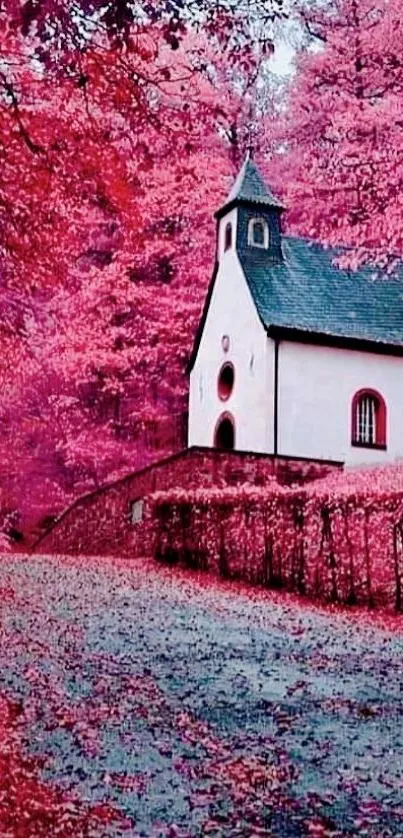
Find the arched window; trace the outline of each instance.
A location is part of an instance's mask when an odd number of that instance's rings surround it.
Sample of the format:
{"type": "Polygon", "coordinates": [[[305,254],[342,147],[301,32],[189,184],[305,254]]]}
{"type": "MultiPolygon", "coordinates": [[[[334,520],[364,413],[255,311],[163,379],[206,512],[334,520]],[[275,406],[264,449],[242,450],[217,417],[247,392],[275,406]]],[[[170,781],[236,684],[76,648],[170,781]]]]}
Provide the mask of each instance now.
{"type": "Polygon", "coordinates": [[[253,218],[249,220],[248,229],[248,243],[250,246],[267,249],[269,245],[269,231],[267,221],[262,218],[253,218]]]}
{"type": "Polygon", "coordinates": [[[231,415],[225,412],[220,418],[215,429],[214,440],[214,447],[226,450],[233,450],[235,446],[235,430],[234,421],[231,415]]]}
{"type": "Polygon", "coordinates": [[[228,222],[225,228],[224,247],[224,251],[231,249],[232,245],[232,224],[228,222]]]}
{"type": "Polygon", "coordinates": [[[233,390],[235,378],[235,373],[233,365],[227,361],[222,367],[219,374],[217,387],[219,396],[221,400],[225,401],[230,397],[233,390]]]}
{"type": "Polygon", "coordinates": [[[378,392],[370,389],[362,389],[354,395],[352,403],[352,445],[364,447],[371,447],[386,448],[386,405],[384,400],[378,392]]]}

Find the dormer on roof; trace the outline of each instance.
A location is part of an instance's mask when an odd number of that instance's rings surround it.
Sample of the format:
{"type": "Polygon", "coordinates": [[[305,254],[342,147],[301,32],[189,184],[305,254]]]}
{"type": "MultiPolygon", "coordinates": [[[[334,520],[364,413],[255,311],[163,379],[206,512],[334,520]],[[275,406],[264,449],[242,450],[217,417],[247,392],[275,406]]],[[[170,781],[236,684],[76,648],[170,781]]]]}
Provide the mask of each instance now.
{"type": "Polygon", "coordinates": [[[262,176],[257,166],[248,153],[232,188],[224,204],[215,214],[219,224],[219,251],[218,255],[219,261],[225,253],[233,249],[239,253],[246,250],[251,251],[267,262],[277,262],[282,260],[281,239],[281,215],[285,208],[282,204],[274,195],[262,176]]]}

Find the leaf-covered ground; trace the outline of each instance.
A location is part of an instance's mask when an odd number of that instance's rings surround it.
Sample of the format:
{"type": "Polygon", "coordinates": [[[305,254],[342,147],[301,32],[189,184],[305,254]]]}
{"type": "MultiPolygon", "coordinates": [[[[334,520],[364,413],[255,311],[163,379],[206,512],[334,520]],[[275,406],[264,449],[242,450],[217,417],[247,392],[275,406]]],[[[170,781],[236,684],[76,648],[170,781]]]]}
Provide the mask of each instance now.
{"type": "Polygon", "coordinates": [[[362,612],[326,611],[294,598],[216,582],[144,563],[128,565],[118,561],[4,557],[0,563],[0,835],[21,838],[32,836],[130,836],[256,838],[260,836],[403,836],[402,642],[403,622],[397,618],[382,619],[362,612]]]}

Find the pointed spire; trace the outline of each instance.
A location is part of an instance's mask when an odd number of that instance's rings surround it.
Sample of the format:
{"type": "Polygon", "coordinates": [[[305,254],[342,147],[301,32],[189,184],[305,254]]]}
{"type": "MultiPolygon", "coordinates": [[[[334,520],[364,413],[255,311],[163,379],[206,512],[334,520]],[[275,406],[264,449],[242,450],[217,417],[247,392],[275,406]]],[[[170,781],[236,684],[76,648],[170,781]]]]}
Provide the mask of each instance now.
{"type": "Polygon", "coordinates": [[[229,205],[239,201],[244,201],[262,205],[280,210],[284,209],[282,203],[276,198],[267,185],[264,180],[251,156],[251,150],[249,149],[233,186],[226,200],[224,205],[219,211],[218,215],[222,215],[229,205]]]}

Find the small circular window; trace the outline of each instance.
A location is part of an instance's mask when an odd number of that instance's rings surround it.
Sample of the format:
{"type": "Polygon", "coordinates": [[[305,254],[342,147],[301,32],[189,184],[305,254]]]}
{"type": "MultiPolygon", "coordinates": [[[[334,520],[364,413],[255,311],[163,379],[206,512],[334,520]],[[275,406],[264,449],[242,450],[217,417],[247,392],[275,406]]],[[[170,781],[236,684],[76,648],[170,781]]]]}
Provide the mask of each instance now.
{"type": "Polygon", "coordinates": [[[227,400],[230,396],[233,390],[235,374],[234,373],[234,368],[232,364],[226,363],[221,369],[218,379],[218,393],[219,397],[223,400],[227,400]]]}

